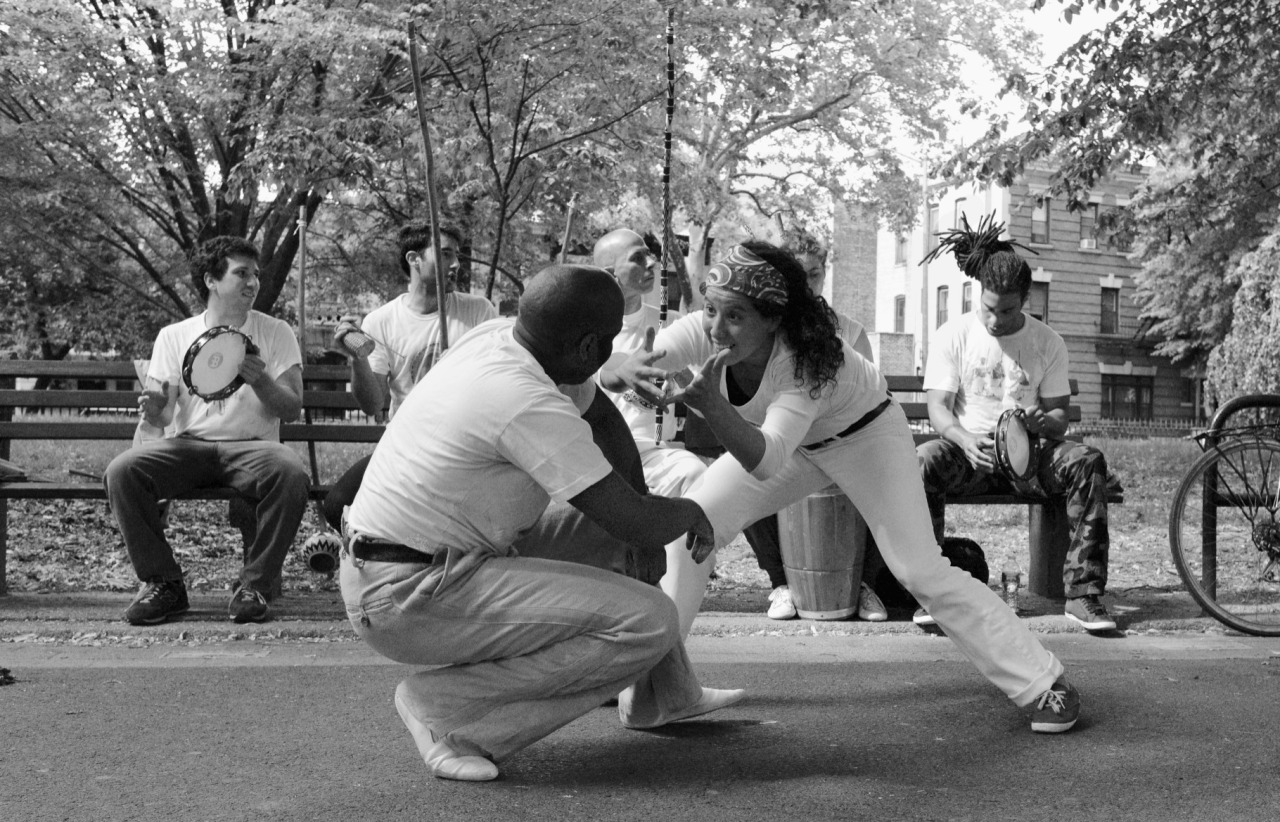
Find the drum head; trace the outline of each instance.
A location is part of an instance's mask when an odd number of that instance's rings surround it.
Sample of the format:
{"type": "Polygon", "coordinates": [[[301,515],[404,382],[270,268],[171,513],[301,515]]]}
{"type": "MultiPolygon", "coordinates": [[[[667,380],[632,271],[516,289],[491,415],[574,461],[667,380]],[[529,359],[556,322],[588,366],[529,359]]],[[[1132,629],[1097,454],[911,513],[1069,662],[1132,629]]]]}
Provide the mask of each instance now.
{"type": "Polygon", "coordinates": [[[1001,417],[995,433],[997,464],[1009,479],[1017,481],[1029,479],[1035,469],[1034,451],[1031,438],[1027,431],[1021,411],[1005,411],[1001,417]]]}
{"type": "Polygon", "coordinates": [[[253,343],[242,332],[228,326],[220,326],[208,330],[191,345],[184,358],[182,377],[184,383],[193,394],[208,402],[222,400],[234,394],[244,383],[238,372],[239,367],[248,352],[253,349],[253,343]]]}

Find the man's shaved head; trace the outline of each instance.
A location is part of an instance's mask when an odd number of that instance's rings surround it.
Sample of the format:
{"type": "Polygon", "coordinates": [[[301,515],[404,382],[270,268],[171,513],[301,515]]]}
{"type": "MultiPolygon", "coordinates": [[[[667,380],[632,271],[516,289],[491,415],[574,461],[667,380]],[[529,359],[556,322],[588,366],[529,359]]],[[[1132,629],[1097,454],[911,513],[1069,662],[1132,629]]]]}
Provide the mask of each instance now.
{"type": "Polygon", "coordinates": [[[593,264],[599,267],[613,270],[617,259],[636,246],[648,250],[642,236],[629,229],[622,228],[609,232],[597,240],[593,248],[593,264]]]}
{"type": "Polygon", "coordinates": [[[603,363],[611,351],[612,340],[621,328],[624,302],[621,291],[612,277],[601,268],[582,265],[554,265],[542,270],[528,281],[519,302],[516,326],[517,338],[535,355],[555,382],[577,384],[590,377],[603,363]],[[592,334],[597,353],[589,356],[582,348],[587,336],[592,334]]]}

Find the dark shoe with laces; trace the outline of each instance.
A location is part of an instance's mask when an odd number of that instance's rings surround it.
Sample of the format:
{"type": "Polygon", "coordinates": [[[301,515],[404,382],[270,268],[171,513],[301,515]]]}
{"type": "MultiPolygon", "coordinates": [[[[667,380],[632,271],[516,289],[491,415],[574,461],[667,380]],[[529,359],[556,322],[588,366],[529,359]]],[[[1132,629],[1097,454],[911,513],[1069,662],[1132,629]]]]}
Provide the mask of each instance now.
{"type": "Polygon", "coordinates": [[[228,608],[230,617],[235,623],[258,622],[266,622],[269,618],[270,610],[265,597],[262,593],[245,586],[239,586],[230,600],[228,608]]]}
{"type": "Polygon", "coordinates": [[[147,582],[126,611],[123,620],[132,625],[150,625],[162,623],[189,610],[189,602],[184,583],[180,580],[147,582]]]}
{"type": "Polygon", "coordinates": [[[1070,619],[1083,627],[1089,632],[1112,631],[1116,629],[1116,622],[1111,617],[1097,595],[1086,595],[1067,600],[1064,609],[1065,615],[1070,619]]]}
{"type": "Polygon", "coordinates": [[[1039,733],[1061,733],[1070,730],[1076,723],[1080,715],[1081,701],[1078,691],[1063,677],[1059,677],[1048,690],[1036,700],[1031,718],[1031,731],[1039,733]]]}

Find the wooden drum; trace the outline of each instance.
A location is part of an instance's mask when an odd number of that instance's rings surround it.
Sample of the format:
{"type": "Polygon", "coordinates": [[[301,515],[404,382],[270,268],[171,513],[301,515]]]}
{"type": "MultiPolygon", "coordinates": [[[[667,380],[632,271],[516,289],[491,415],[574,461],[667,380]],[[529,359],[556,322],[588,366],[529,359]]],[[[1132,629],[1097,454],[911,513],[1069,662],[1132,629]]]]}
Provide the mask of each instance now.
{"type": "Polygon", "coordinates": [[[864,520],[845,494],[835,484],[779,511],[779,533],[784,569],[798,615],[808,619],[833,620],[848,618],[856,613],[866,545],[867,532],[864,520]]]}

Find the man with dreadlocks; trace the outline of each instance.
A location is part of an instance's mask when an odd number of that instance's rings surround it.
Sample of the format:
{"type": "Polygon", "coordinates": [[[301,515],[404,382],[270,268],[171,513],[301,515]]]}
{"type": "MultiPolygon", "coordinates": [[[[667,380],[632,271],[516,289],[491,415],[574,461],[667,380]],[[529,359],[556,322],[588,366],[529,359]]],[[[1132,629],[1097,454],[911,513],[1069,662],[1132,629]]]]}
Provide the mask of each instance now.
{"type": "MultiPolygon", "coordinates": [[[[1031,268],[1015,249],[1018,244],[1000,236],[1004,226],[988,215],[974,231],[963,217],[962,228],[947,232],[926,262],[950,251],[965,274],[981,283],[982,291],[976,310],[943,324],[930,348],[924,379],[930,422],[941,437],[918,446],[917,452],[936,537],[942,542],[946,494],[998,493],[1011,490],[1010,481],[995,469],[993,433],[1004,410],[1022,408],[1028,431],[1041,439],[1035,478],[1046,493],[1065,496],[1071,527],[1070,546],[1063,569],[1067,617],[1091,632],[1115,630],[1116,625],[1100,600],[1105,590],[1109,544],[1106,490],[1108,473],[1104,455],[1090,446],[1066,439],[1070,393],[1067,349],[1062,337],[1046,324],[1022,311],[1031,289],[1031,268]]],[[[927,624],[929,614],[917,612],[916,623],[927,624]]]]}

